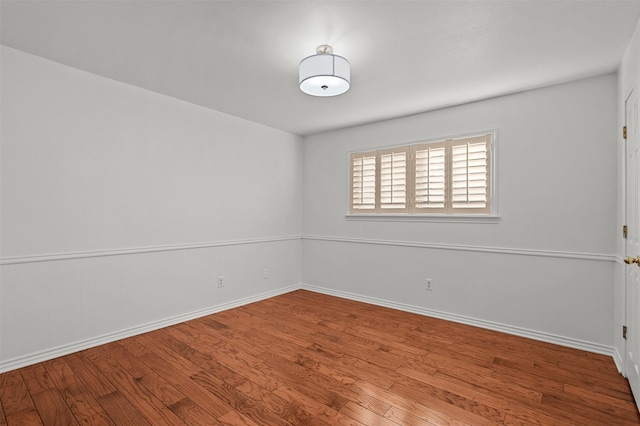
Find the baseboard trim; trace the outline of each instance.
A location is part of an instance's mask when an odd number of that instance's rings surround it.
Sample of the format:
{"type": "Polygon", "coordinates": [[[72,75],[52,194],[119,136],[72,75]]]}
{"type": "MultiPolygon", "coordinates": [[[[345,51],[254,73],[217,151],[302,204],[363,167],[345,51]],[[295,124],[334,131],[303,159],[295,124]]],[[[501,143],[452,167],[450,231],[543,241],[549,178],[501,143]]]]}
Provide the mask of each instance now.
{"type": "Polygon", "coordinates": [[[305,290],[356,301],[403,311],[477,327],[491,330],[567,347],[614,357],[614,362],[616,361],[614,352],[614,348],[605,345],[537,331],[469,317],[415,306],[337,290],[302,283],[301,288],[305,290]]]}
{"type": "Polygon", "coordinates": [[[613,347],[613,359],[617,369],[619,373],[626,377],[624,367],[624,363],[621,355],[619,352],[617,347],[613,347]]]}
{"type": "Polygon", "coordinates": [[[238,307],[263,300],[300,289],[300,285],[296,284],[263,293],[257,295],[239,299],[188,313],[134,327],[69,344],[0,362],[0,373],[2,373],[38,363],[83,350],[155,330],[238,307]]]}
{"type": "Polygon", "coordinates": [[[67,260],[99,257],[129,255],[147,253],[186,250],[203,249],[217,247],[270,243],[286,241],[300,240],[300,235],[294,235],[292,236],[285,236],[265,238],[238,240],[219,241],[188,244],[157,246],[139,247],[131,248],[106,250],[48,254],[42,255],[8,257],[0,258],[0,265],[6,265],[67,260]]]}
{"type": "Polygon", "coordinates": [[[622,358],[616,348],[581,340],[469,317],[415,306],[411,305],[308,284],[295,284],[286,287],[252,296],[227,302],[204,309],[145,324],[66,345],[0,362],[0,373],[6,372],[104,344],[152,331],[194,319],[253,303],[301,289],[327,295],[389,308],[473,326],[581,350],[611,356],[619,372],[623,373],[622,358]]]}
{"type": "Polygon", "coordinates": [[[303,235],[301,240],[320,241],[390,246],[421,248],[443,250],[504,254],[511,255],[529,256],[584,260],[614,262],[617,262],[618,256],[611,254],[586,253],[542,250],[499,247],[477,246],[418,242],[395,240],[384,240],[353,238],[334,237],[328,236],[303,235]]]}

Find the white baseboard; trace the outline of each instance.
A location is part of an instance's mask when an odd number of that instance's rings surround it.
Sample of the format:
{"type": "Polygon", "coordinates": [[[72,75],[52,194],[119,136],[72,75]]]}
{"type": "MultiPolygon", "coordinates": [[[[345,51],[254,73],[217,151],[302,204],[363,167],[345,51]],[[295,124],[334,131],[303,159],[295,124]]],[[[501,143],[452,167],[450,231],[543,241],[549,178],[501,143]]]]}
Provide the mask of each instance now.
{"type": "Polygon", "coordinates": [[[623,371],[622,366],[622,359],[616,348],[580,340],[493,322],[460,315],[443,312],[391,301],[331,289],[312,285],[301,284],[294,285],[221,304],[208,308],[149,323],[66,345],[0,362],[0,373],[9,371],[79,351],[180,323],[201,317],[263,300],[300,289],[389,308],[492,330],[595,353],[611,356],[619,371],[623,371]]]}
{"type": "Polygon", "coordinates": [[[252,303],[300,289],[300,285],[292,285],[283,288],[240,299],[203,309],[144,324],[115,332],[42,351],[0,362],[0,373],[2,373],[62,356],[101,345],[155,330],[205,316],[252,303]]]}
{"type": "Polygon", "coordinates": [[[624,372],[624,363],[621,355],[619,352],[617,347],[613,347],[613,359],[619,373],[626,377],[625,373],[624,372]]]}
{"type": "Polygon", "coordinates": [[[469,325],[500,332],[567,347],[610,356],[614,358],[614,362],[618,362],[615,357],[615,349],[605,345],[528,329],[503,324],[474,318],[466,316],[448,313],[396,302],[331,289],[312,285],[302,284],[301,288],[307,290],[319,293],[403,311],[469,325]]]}

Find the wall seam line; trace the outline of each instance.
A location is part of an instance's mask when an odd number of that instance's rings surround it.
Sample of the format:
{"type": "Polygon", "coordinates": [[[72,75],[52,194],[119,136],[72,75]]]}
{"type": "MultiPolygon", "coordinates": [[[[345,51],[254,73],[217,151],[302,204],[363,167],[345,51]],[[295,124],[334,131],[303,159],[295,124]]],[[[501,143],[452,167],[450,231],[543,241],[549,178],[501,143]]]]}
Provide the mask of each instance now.
{"type": "Polygon", "coordinates": [[[141,247],[122,249],[70,252],[72,253],[57,253],[29,256],[17,256],[0,258],[0,265],[7,265],[68,260],[99,257],[130,255],[149,253],[173,251],[203,249],[210,248],[241,245],[269,243],[300,240],[301,236],[297,235],[285,236],[266,238],[239,240],[218,241],[201,243],[157,246],[141,247]]]}
{"type": "Polygon", "coordinates": [[[500,254],[544,257],[561,258],[571,259],[616,262],[619,256],[612,254],[586,253],[563,251],[543,250],[484,246],[445,244],[439,243],[430,243],[396,240],[385,240],[323,236],[307,235],[302,235],[303,240],[361,244],[392,246],[420,248],[428,249],[443,250],[478,252],[500,254]]]}

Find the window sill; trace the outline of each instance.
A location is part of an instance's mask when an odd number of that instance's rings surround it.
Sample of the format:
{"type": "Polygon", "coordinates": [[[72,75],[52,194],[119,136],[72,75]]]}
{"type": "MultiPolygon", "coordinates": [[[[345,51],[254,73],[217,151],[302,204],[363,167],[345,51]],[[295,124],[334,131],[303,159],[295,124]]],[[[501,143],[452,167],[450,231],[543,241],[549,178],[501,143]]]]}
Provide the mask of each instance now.
{"type": "Polygon", "coordinates": [[[435,214],[427,215],[413,214],[415,215],[403,214],[345,214],[346,220],[362,221],[401,222],[429,222],[452,223],[498,223],[502,220],[500,216],[492,215],[439,215],[435,214]]]}

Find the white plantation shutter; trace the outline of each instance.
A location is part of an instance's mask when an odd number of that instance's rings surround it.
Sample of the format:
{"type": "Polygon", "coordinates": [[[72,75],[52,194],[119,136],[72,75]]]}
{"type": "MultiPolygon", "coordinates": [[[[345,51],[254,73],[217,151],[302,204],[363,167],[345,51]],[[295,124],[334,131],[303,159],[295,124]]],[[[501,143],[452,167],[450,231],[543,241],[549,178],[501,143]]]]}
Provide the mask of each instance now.
{"type": "Polygon", "coordinates": [[[379,206],[381,211],[405,212],[408,211],[407,195],[408,191],[407,184],[408,186],[407,176],[409,161],[409,147],[405,147],[400,149],[387,150],[379,151],[380,175],[380,199],[379,206]]]}
{"type": "Polygon", "coordinates": [[[445,143],[434,143],[415,146],[414,151],[415,164],[414,167],[414,209],[417,211],[430,212],[445,212],[446,190],[445,147],[445,143]]]}
{"type": "Polygon", "coordinates": [[[357,211],[364,212],[376,210],[376,152],[368,153],[356,153],[351,155],[351,185],[352,189],[351,196],[351,211],[357,211]]]}
{"type": "Polygon", "coordinates": [[[351,154],[351,179],[350,212],[354,214],[389,214],[398,213],[421,214],[491,214],[491,194],[492,176],[491,167],[493,136],[492,132],[474,136],[398,147],[389,149],[351,154]]]}
{"type": "Polygon", "coordinates": [[[451,167],[450,171],[451,193],[451,201],[450,210],[457,213],[461,212],[472,213],[488,213],[490,205],[489,201],[490,143],[489,136],[482,136],[451,141],[451,167]]]}

